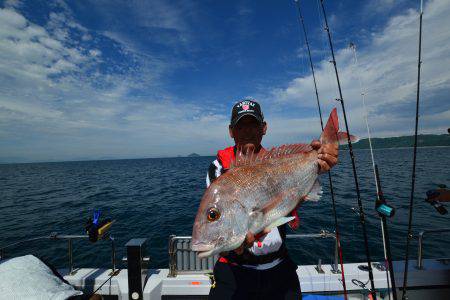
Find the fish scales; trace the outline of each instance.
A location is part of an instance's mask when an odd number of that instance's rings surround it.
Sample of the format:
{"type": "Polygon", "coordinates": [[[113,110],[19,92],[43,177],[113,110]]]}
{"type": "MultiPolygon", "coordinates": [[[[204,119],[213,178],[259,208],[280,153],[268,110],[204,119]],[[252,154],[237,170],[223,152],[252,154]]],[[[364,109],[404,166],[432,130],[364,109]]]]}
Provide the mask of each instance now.
{"type": "Polygon", "coordinates": [[[237,240],[241,242],[247,230],[251,229],[256,232],[262,231],[266,227],[279,218],[287,214],[296,207],[301,198],[307,194],[317,177],[317,154],[315,150],[308,153],[296,154],[281,158],[274,158],[256,165],[239,167],[232,169],[218,178],[213,184],[221,186],[222,190],[228,190],[229,200],[224,203],[220,203],[223,199],[221,193],[217,191],[215,201],[217,207],[225,205],[240,213],[230,214],[227,220],[223,222],[222,228],[231,228],[230,240],[237,240]],[[263,215],[259,210],[273,205],[275,209],[270,209],[263,215]],[[258,215],[253,220],[240,217],[243,215],[253,215],[258,215]],[[289,193],[283,196],[283,191],[289,191],[289,193]]]}

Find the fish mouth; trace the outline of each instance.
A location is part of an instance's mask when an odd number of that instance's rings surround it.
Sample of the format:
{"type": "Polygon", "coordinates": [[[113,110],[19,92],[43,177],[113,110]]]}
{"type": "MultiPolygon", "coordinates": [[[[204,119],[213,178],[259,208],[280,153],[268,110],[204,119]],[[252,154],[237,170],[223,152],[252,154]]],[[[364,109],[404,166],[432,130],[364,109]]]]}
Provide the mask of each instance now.
{"type": "Polygon", "coordinates": [[[225,245],[221,245],[220,247],[214,247],[213,245],[209,244],[210,245],[202,244],[196,244],[192,245],[191,249],[198,252],[197,253],[197,254],[199,258],[204,258],[215,255],[215,254],[226,251],[231,251],[238,248],[242,244],[245,239],[245,237],[242,238],[232,239],[229,244],[225,245]]]}
{"type": "Polygon", "coordinates": [[[197,252],[198,258],[205,258],[213,255],[214,249],[206,251],[201,251],[197,252]]]}
{"type": "Polygon", "coordinates": [[[197,254],[199,258],[203,258],[211,256],[216,253],[215,250],[215,248],[213,244],[209,244],[198,242],[196,242],[191,245],[191,250],[197,252],[197,254]]]}
{"type": "Polygon", "coordinates": [[[224,237],[219,237],[215,242],[211,243],[207,243],[198,241],[191,241],[191,250],[197,252],[198,258],[204,258],[215,255],[215,254],[226,251],[230,251],[238,248],[242,244],[245,239],[245,236],[241,236],[230,239],[228,243],[222,244],[224,237]]]}
{"type": "Polygon", "coordinates": [[[214,246],[212,244],[198,243],[193,243],[191,246],[191,250],[194,251],[201,253],[205,252],[209,252],[213,250],[214,246]]]}

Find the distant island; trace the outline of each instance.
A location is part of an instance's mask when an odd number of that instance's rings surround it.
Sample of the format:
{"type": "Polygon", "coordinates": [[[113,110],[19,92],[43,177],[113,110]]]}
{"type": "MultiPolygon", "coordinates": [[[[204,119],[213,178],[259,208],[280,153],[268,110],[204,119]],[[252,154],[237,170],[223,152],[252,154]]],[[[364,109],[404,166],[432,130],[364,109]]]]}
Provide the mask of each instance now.
{"type": "MultiPolygon", "coordinates": [[[[414,147],[414,136],[399,136],[401,137],[379,138],[371,138],[373,149],[387,148],[414,147]]],[[[439,135],[431,134],[423,134],[418,136],[418,147],[439,146],[450,146],[450,134],[443,134],[439,135]]],[[[366,137],[366,139],[362,139],[358,142],[352,145],[354,149],[369,149],[369,141],[366,137]]],[[[348,146],[343,144],[342,148],[346,149],[348,146]]]]}
{"type": "Polygon", "coordinates": [[[200,155],[196,153],[192,153],[187,156],[188,157],[199,157],[200,155]]]}

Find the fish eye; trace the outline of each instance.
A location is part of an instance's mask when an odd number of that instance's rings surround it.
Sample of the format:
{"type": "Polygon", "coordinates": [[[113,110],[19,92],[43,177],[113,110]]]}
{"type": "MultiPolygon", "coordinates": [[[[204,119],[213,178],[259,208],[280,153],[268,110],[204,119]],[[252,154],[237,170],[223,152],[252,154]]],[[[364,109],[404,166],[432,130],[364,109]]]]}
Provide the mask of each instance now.
{"type": "Polygon", "coordinates": [[[210,208],[209,208],[207,212],[207,217],[208,221],[212,222],[215,221],[220,218],[220,212],[214,207],[210,208]]]}

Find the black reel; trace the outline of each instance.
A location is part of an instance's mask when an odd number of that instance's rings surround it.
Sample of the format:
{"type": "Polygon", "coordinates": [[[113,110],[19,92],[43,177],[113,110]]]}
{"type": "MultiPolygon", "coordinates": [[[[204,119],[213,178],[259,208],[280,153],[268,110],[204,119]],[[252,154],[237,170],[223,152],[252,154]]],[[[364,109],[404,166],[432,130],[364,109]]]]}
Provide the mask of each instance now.
{"type": "Polygon", "coordinates": [[[441,199],[441,193],[447,189],[446,185],[442,184],[438,184],[439,189],[433,190],[429,190],[426,192],[427,198],[424,200],[427,202],[431,205],[437,210],[439,214],[444,215],[448,214],[448,212],[444,205],[438,200],[443,199],[445,200],[443,196],[441,199]]]}
{"type": "Polygon", "coordinates": [[[89,237],[89,240],[94,243],[95,242],[104,237],[107,232],[112,225],[113,221],[109,218],[106,218],[102,220],[100,220],[100,211],[95,211],[94,214],[94,218],[89,218],[85,226],[85,230],[89,237]]]}

